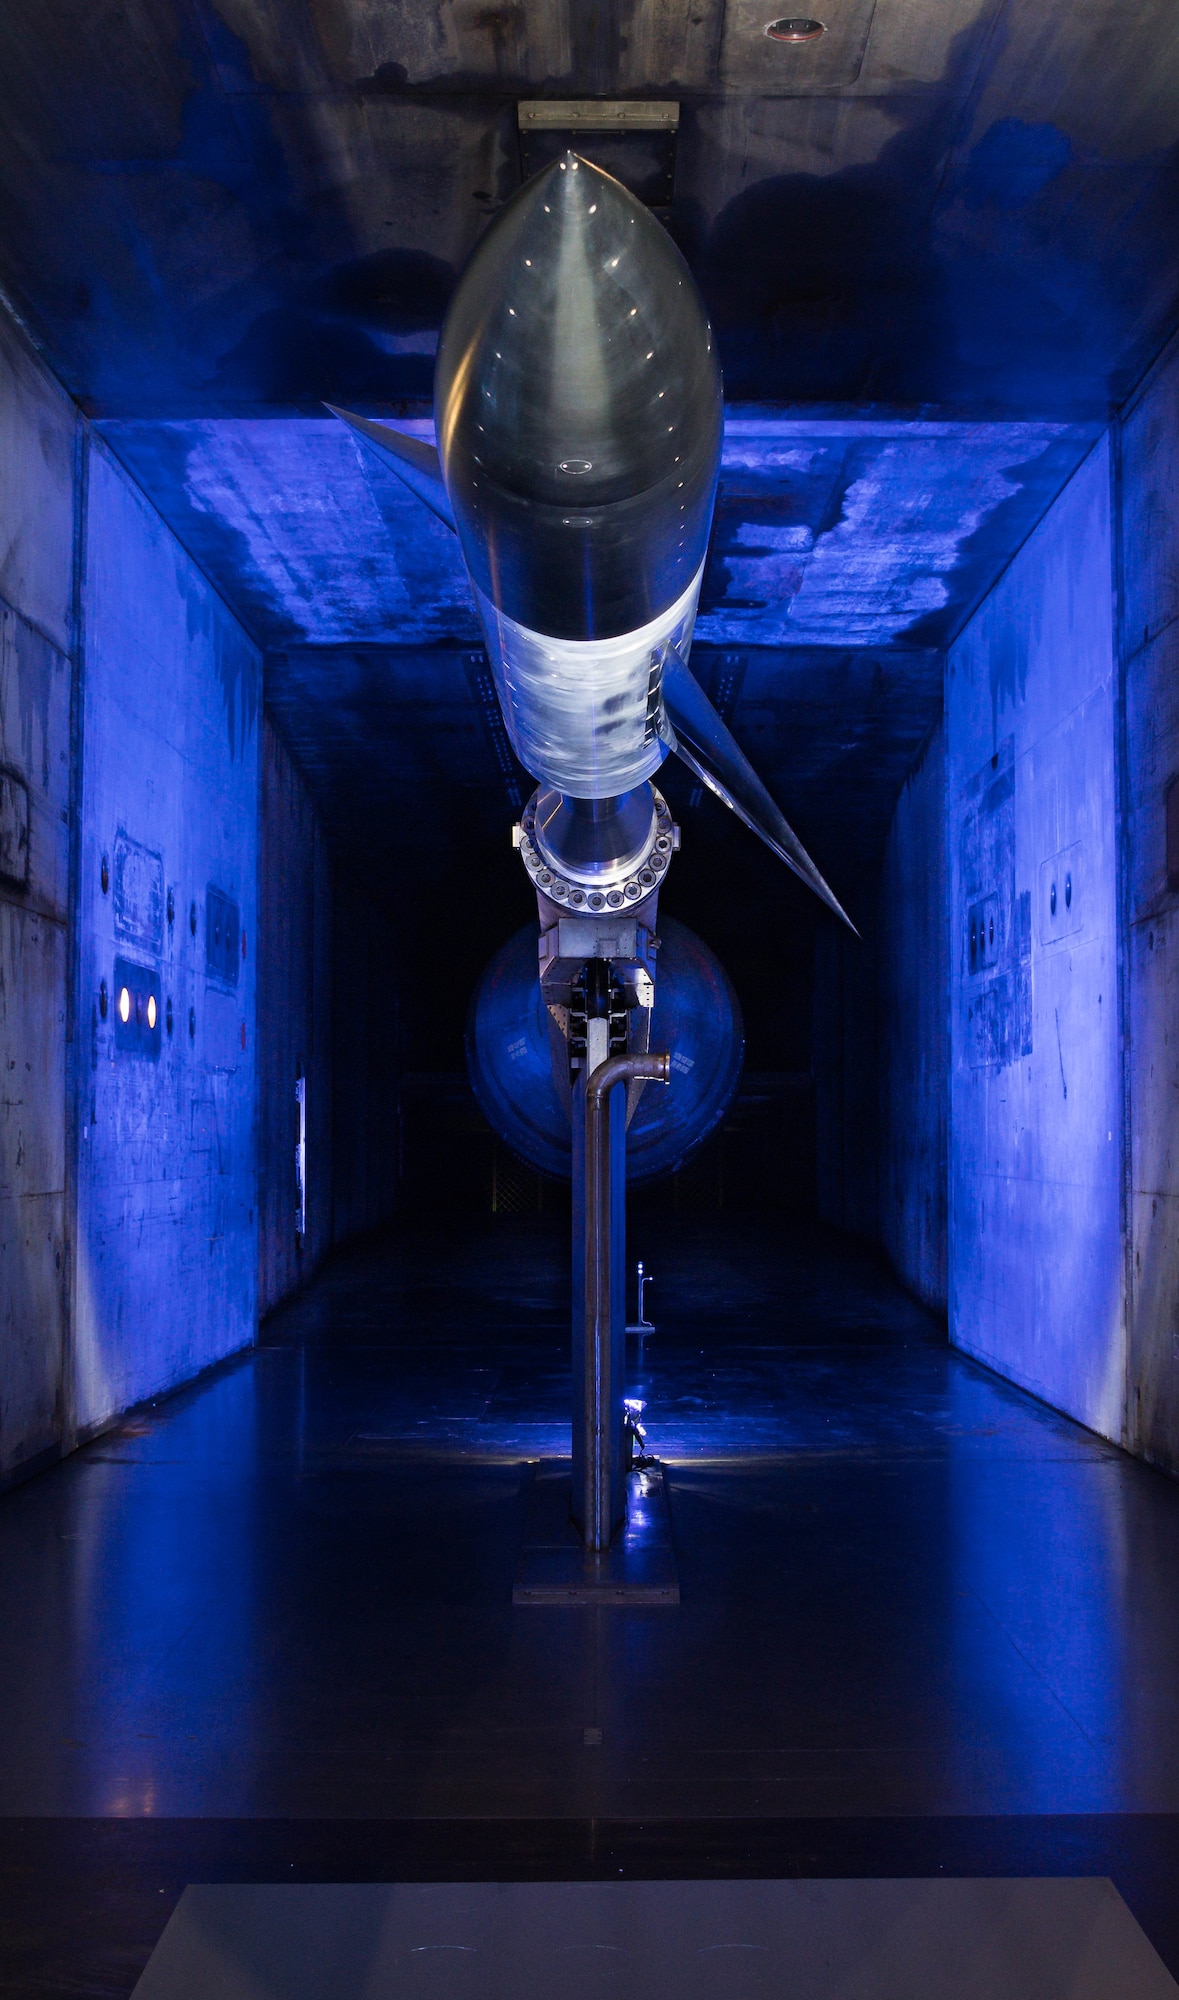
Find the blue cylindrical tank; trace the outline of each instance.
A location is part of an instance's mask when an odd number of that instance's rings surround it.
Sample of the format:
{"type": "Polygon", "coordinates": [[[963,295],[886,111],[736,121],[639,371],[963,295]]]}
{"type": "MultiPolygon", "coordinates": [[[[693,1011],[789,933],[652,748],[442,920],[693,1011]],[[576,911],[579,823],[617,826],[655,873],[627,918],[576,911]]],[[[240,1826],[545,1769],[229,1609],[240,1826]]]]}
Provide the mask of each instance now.
{"type": "MultiPolygon", "coordinates": [[[[743,1060],[743,1027],[738,999],[721,965],[709,948],[684,925],[661,913],[656,995],[651,1038],[651,1051],[671,1053],[673,1078],[669,1088],[646,1087],[627,1133],[627,1180],[643,1180],[673,1171],[722,1119],[736,1092],[743,1060]]],[[[547,1175],[569,1178],[571,1170],[570,1118],[553,1076],[549,1018],[541,996],[537,957],[537,927],[525,926],[494,956],[479,982],[469,1012],[466,1041],[469,1075],[478,1103],[494,1131],[515,1152],[547,1175]]]]}

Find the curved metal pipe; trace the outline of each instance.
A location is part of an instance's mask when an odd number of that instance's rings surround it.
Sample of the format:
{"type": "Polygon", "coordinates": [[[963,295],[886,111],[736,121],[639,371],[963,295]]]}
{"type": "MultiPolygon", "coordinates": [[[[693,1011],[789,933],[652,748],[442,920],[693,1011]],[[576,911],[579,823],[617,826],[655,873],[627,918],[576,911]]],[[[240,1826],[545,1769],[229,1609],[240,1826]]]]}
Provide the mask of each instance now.
{"type": "Polygon", "coordinates": [[[613,1412],[622,1387],[611,1382],[614,1256],[624,1257],[623,1245],[612,1241],[612,1150],[609,1126],[609,1100],[614,1087],[635,1080],[670,1083],[670,1053],[611,1057],[597,1066],[585,1085],[585,1342],[584,1457],[585,1479],[582,1518],[585,1546],[594,1552],[608,1549],[612,1533],[610,1476],[613,1412]]]}
{"type": "Polygon", "coordinates": [[[606,1094],[619,1081],[642,1080],[670,1084],[670,1053],[611,1057],[597,1066],[588,1079],[586,1087],[587,1115],[592,1104],[599,1110],[606,1094]]]}

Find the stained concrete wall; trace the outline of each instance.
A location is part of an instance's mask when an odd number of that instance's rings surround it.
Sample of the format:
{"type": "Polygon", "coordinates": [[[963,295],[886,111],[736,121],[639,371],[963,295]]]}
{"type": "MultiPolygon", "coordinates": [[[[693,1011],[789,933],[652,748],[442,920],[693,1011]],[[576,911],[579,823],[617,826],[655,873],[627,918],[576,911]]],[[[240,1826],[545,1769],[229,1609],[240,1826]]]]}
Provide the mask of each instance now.
{"type": "MultiPolygon", "coordinates": [[[[333,1061],[332,1114],[333,1204],[332,1239],[334,1243],[389,1225],[397,1212],[402,1161],[400,1088],[403,1060],[399,983],[402,972],[395,918],[379,901],[373,886],[341,873],[336,876],[333,892],[333,1061]]],[[[433,967],[421,968],[423,979],[436,976],[433,967]]]]}
{"type": "Polygon", "coordinates": [[[882,1040],[877,1017],[876,880],[862,887],[854,903],[858,938],[833,920],[822,924],[816,936],[812,1057],[816,1126],[816,1205],[820,1219],[848,1232],[875,1240],[879,1238],[880,1191],[879,1068],[882,1040]]]}
{"type": "Polygon", "coordinates": [[[306,787],[274,726],[266,719],[262,738],[258,980],[258,1099],[259,1309],[263,1314],[312,1276],[331,1240],[332,1214],[331,1103],[332,889],[330,856],[306,787]],[[297,1186],[295,1155],[300,1123],[295,1081],[302,1078],[306,1124],[304,1232],[296,1228],[297,1186]]]}
{"type": "Polygon", "coordinates": [[[952,649],[947,664],[945,725],[897,806],[862,947],[831,929],[818,950],[815,1039],[822,1214],[883,1243],[904,1282],[932,1304],[947,1295],[952,1339],[1008,1377],[1150,1460],[1179,1472],[1179,347],[1171,349],[1055,504],[952,649]],[[948,1086],[948,1225],[940,1213],[948,1086]]]}
{"type": "MultiPolygon", "coordinates": [[[[1119,440],[1121,631],[1124,697],[1123,774],[1126,952],[1126,1096],[1130,1136],[1128,1184],[1130,1324],[1127,1438],[1134,1450],[1179,1472],[1179,872],[1179,825],[1172,827],[1172,874],[1168,879],[1167,791],[1179,774],[1179,351],[1173,346],[1121,420],[1119,440]]],[[[1172,812],[1179,810],[1179,788],[1172,795],[1172,812]]]]}
{"type": "Polygon", "coordinates": [[[0,315],[0,1483],[59,1448],[68,1415],[65,1388],[69,1341],[68,1286],[66,1060],[71,784],[75,411],[10,324],[0,315]]]}
{"type": "Polygon", "coordinates": [[[1110,451],[1107,439],[1091,454],[949,653],[946,690],[951,1020],[950,1331],[955,1343],[1109,1438],[1123,1436],[1126,1356],[1121,1219],[1121,1097],[1117,923],[1116,683],[1113,622],[1110,451]]]}
{"type": "MultiPolygon", "coordinates": [[[[332,892],[330,860],[304,788],[274,732],[262,744],[260,653],[10,321],[0,317],[0,1205],[0,1484],[26,1473],[140,1400],[176,1385],[253,1340],[258,1313],[298,1285],[332,1237],[332,892]],[[294,1230],[294,1076],[307,1075],[309,1198],[303,1243],[294,1230]],[[261,1049],[255,996],[259,977],[264,1005],[261,1049]]],[[[339,1231],[368,1227],[391,1212],[398,1157],[387,999],[392,932],[379,924],[368,929],[357,1044],[353,1019],[340,1019],[350,1121],[363,1138],[339,1231]]]]}
{"type": "Polygon", "coordinates": [[[944,1312],[947,1303],[948,1211],[949,1022],[947,888],[945,840],[946,764],[944,728],[939,728],[901,793],[887,838],[876,908],[876,1015],[879,1028],[878,1127],[880,1138],[878,1195],[880,1240],[903,1283],[929,1306],[944,1312]]]}
{"type": "Polygon", "coordinates": [[[84,1430],[144,1397],[171,1387],[254,1339],[256,1320],[255,1105],[258,828],[261,666],[259,652],[107,449],[95,440],[89,450],[82,599],[82,823],[78,888],[80,1116],[74,1322],[77,1421],[84,1430]],[[119,996],[129,978],[144,999],[157,995],[155,1026],[120,1022],[119,996]]]}
{"type": "Polygon", "coordinates": [[[256,1297],[254,1004],[260,656],[147,502],[86,427],[19,333],[0,325],[0,993],[0,1479],[18,1475],[141,1398],[173,1385],[254,1338],[256,1297]],[[208,951],[209,908],[232,917],[233,950],[208,951]],[[118,1017],[122,987],[128,986],[128,1021],[118,1017]]]}
{"type": "Polygon", "coordinates": [[[813,1053],[817,1133],[817,1201],[822,1220],[881,1244],[905,1286],[935,1310],[945,1310],[947,1257],[948,997],[945,841],[945,741],[940,727],[903,787],[891,820],[880,868],[854,899],[859,938],[833,923],[823,925],[817,940],[813,1053]]]}

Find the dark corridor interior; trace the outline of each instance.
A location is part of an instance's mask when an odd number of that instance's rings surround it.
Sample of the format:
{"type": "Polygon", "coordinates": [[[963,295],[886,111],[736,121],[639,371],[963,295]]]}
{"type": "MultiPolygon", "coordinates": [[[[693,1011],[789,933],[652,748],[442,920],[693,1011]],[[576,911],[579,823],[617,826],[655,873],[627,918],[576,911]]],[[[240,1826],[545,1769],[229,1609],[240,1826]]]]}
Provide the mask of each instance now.
{"type": "MultiPolygon", "coordinates": [[[[812,20],[737,0],[2,0],[0,7],[0,2000],[130,2000],[188,1885],[649,1882],[1112,1882],[1179,1994],[1179,19],[1173,0],[825,0],[812,20]],[[661,396],[708,379],[716,443],[700,505],[695,624],[661,632],[639,622],[637,729],[669,809],[657,921],[693,932],[723,968],[668,1057],[667,1105],[704,1085],[690,1030],[742,1017],[741,1076],[701,1144],[628,1188],[626,1253],[627,1371],[654,1460],[631,1489],[679,1596],[541,1603],[526,1596],[538,1511],[559,1488],[562,1558],[575,1536],[571,1180],[537,1164],[470,1065],[474,997],[499,952],[538,926],[524,825],[541,770],[518,760],[506,653],[451,493],[401,476],[447,459],[447,317],[542,159],[617,168],[634,271],[594,266],[609,404],[631,356],[675,467],[661,396]],[[852,920],[844,928],[670,746],[676,666],[698,687],[852,920]],[[333,412],[401,431],[392,459],[333,412]]],[[[1069,1981],[1059,1934],[1039,1985],[961,1987],[963,2000],[1125,2000],[1069,1981]]],[[[553,1019],[529,971],[527,1008],[497,1022],[503,1075],[553,1019]]],[[[626,495],[636,575],[659,483],[626,495]]],[[[681,2000],[778,2000],[751,1972],[681,2000]]],[[[521,624],[547,651],[542,708],[576,638],[521,624]]],[[[589,608],[588,572],[550,562],[541,582],[589,608]]],[[[440,1974],[398,2000],[474,2000],[440,1974]]],[[[543,477],[595,471],[563,441],[543,477]]],[[[303,2000],[274,1979],[247,2000],[303,2000]]]]}
{"type": "MultiPolygon", "coordinates": [[[[355,1079],[370,1120],[379,1101],[386,1121],[383,1146],[397,1162],[397,1187],[388,1189],[387,1209],[429,1217],[440,1205],[456,1220],[519,1209],[554,1212],[567,1198],[567,1185],[546,1179],[492,1132],[470,1089],[465,1050],[470,1008],[484,966],[520,927],[535,922],[535,899],[508,836],[532,785],[501,742],[509,780],[467,786],[459,811],[436,815],[431,715],[425,695],[422,707],[383,720],[365,712],[354,774],[347,754],[332,744],[333,784],[358,780],[349,809],[362,812],[363,829],[344,822],[337,833],[337,874],[348,877],[336,917],[333,1079],[341,1096],[338,1150],[350,1151],[355,1105],[345,1092],[362,1010],[371,1024],[372,1060],[355,1079]],[[412,762],[412,772],[385,793],[378,759],[387,748],[389,769],[412,762]],[[382,781],[379,822],[355,792],[382,781]],[[363,1002],[353,988],[353,966],[367,983],[363,1002]]],[[[745,1036],[743,1080],[722,1127],[678,1171],[635,1193],[641,1209],[802,1215],[816,1210],[815,1106],[812,1052],[816,934],[831,927],[814,900],[690,774],[667,766],[659,776],[683,840],[661,907],[689,926],[715,953],[737,992],[745,1036]]],[[[894,712],[879,723],[880,744],[862,745],[854,796],[835,812],[810,811],[824,855],[831,854],[852,909],[870,912],[890,809],[905,768],[930,732],[935,696],[927,673],[918,689],[893,689],[894,712]]],[[[307,702],[302,727],[320,725],[307,702]]],[[[803,717],[797,707],[789,720],[795,737],[803,717]]],[[[274,711],[281,727],[288,711],[280,701],[274,711]]]]}

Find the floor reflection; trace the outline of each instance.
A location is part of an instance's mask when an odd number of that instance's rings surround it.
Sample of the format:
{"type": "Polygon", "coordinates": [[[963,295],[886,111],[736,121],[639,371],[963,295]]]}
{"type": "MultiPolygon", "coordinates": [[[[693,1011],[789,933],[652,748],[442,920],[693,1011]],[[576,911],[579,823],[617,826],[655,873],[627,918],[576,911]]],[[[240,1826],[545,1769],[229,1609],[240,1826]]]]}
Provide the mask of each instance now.
{"type": "Polygon", "coordinates": [[[653,1448],[666,1463],[682,1600],[678,1609],[511,1608],[523,1529],[527,1462],[567,1450],[567,1269],[561,1232],[535,1226],[371,1247],[338,1263],[242,1363],[124,1427],[0,1503],[0,1813],[358,1817],[1162,1812],[1179,1810],[1179,1489],[949,1351],[936,1324],[866,1254],[812,1230],[797,1238],[666,1232],[645,1244],[656,1332],[632,1358],[653,1448]]]}

